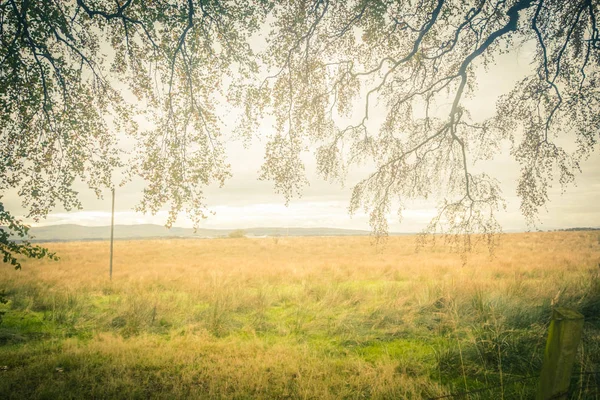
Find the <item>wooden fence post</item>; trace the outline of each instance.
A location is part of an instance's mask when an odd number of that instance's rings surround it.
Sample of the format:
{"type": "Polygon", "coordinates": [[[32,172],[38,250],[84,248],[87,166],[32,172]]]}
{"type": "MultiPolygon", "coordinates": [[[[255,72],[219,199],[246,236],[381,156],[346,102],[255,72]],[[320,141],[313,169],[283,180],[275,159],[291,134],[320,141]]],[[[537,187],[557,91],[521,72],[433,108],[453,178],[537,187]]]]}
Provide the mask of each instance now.
{"type": "Polygon", "coordinates": [[[560,307],[553,309],[553,314],[548,333],[548,337],[545,349],[542,370],[536,400],[566,399],[568,393],[573,365],[574,363],[583,328],[584,318],[582,314],[573,310],[560,307]]]}

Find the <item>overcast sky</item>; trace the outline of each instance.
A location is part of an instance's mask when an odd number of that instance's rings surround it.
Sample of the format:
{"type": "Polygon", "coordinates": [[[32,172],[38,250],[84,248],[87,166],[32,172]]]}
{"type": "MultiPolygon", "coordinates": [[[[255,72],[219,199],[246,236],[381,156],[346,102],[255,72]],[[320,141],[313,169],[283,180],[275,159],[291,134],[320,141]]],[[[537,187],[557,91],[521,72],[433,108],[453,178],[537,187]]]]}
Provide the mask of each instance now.
{"type": "MultiPolygon", "coordinates": [[[[264,153],[264,142],[257,139],[246,148],[239,142],[231,141],[226,144],[233,175],[222,188],[210,187],[206,189],[206,201],[214,214],[204,221],[202,227],[209,228],[290,227],[332,227],[370,230],[366,214],[358,214],[350,217],[347,211],[352,185],[372,171],[366,167],[351,169],[345,188],[325,182],[316,175],[314,158],[309,154],[305,159],[310,186],[306,187],[301,198],[293,199],[286,208],[282,196],[275,194],[271,183],[257,180],[264,153]]],[[[600,159],[596,151],[582,166],[583,173],[576,177],[576,186],[570,186],[563,195],[558,183],[550,191],[550,203],[540,215],[541,229],[553,229],[580,226],[600,226],[600,159]]],[[[472,114],[484,118],[493,114],[498,96],[508,92],[516,80],[528,73],[531,54],[525,49],[498,58],[497,64],[488,71],[478,70],[478,91],[474,97],[463,102],[472,114]]],[[[508,209],[499,213],[498,217],[505,231],[527,230],[527,226],[519,211],[519,199],[514,195],[519,167],[506,151],[495,159],[479,166],[501,181],[508,209]]],[[[71,223],[96,226],[110,224],[110,196],[107,190],[103,200],[96,199],[94,194],[82,186],[81,193],[84,209],[79,211],[66,212],[60,209],[54,210],[46,219],[38,224],[25,220],[33,225],[45,225],[71,223]]],[[[167,218],[166,210],[153,216],[134,212],[133,208],[140,199],[143,182],[135,181],[117,189],[115,224],[157,223],[164,224],[167,218]]],[[[435,202],[413,201],[408,204],[401,224],[394,212],[389,219],[390,230],[398,232],[415,232],[421,230],[435,213],[435,202]]],[[[2,200],[8,210],[22,217],[26,214],[16,193],[7,193],[2,200]]],[[[175,225],[185,227],[192,225],[183,215],[175,225]]],[[[262,129],[268,132],[271,127],[266,121],[262,129]]],[[[377,118],[377,110],[371,113],[377,118]]]]}

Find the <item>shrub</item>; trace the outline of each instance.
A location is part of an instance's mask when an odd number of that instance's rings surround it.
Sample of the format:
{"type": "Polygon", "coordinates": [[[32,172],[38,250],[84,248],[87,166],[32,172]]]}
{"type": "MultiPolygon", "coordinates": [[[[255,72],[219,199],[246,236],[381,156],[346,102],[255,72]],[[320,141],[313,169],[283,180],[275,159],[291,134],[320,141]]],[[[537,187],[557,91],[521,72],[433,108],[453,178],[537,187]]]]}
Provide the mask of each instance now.
{"type": "Polygon", "coordinates": [[[231,231],[228,235],[229,238],[242,238],[246,237],[246,233],[244,230],[238,229],[237,230],[231,231]]]}

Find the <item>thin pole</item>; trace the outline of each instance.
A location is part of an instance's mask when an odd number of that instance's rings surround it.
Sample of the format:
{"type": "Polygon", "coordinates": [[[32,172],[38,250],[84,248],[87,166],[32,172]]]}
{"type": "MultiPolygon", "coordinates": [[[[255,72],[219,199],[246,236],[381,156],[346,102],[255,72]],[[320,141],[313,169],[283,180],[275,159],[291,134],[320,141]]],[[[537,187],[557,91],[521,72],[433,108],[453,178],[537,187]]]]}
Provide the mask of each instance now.
{"type": "Polygon", "coordinates": [[[111,222],[111,226],[110,247],[110,280],[112,280],[113,262],[113,252],[114,230],[114,216],[115,194],[115,190],[113,187],[112,192],[112,203],[111,222]]]}

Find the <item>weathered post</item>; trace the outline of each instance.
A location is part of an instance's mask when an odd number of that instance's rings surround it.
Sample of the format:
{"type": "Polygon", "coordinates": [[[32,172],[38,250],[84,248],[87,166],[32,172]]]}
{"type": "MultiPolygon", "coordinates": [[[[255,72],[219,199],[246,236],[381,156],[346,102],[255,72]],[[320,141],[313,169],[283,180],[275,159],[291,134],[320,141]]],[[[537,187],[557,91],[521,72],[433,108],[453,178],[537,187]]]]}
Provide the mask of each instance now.
{"type": "Polygon", "coordinates": [[[553,310],[552,320],[549,328],[542,369],[536,400],[566,399],[568,392],[572,370],[582,333],[584,321],[583,315],[574,310],[558,307],[553,310]]]}

